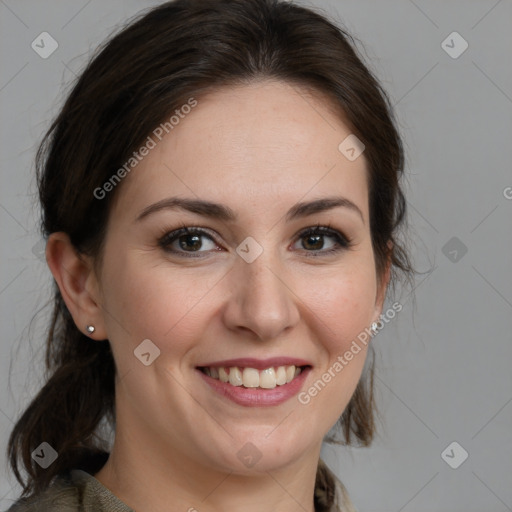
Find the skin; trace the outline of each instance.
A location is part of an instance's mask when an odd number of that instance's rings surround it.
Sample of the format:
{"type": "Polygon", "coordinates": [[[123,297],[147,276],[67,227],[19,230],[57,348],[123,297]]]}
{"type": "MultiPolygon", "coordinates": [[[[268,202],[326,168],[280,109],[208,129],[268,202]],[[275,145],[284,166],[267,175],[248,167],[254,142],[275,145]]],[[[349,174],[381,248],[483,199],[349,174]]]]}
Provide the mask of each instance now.
{"type": "Polygon", "coordinates": [[[365,347],[305,406],[294,397],[277,407],[242,407],[214,393],[197,374],[195,365],[231,358],[289,356],[307,359],[313,367],[302,390],[307,390],[381,313],[389,272],[377,277],[370,235],[367,172],[364,154],[352,162],[342,155],[337,146],[352,132],[324,97],[282,82],[268,80],[211,92],[169,133],[119,185],[108,224],[102,264],[95,272],[91,258],[78,257],[65,233],[52,233],[47,246],[47,261],[79,330],[92,323],[96,329],[90,340],[110,340],[116,364],[116,436],[110,459],[95,477],[132,509],[159,512],[196,510],[203,512],[240,509],[245,511],[278,510],[283,512],[312,511],[316,469],[323,438],[345,409],[361,375],[367,351],[365,347]],[[220,221],[182,210],[160,210],[137,222],[136,218],[145,207],[171,196],[198,198],[224,204],[237,212],[237,222],[220,221]],[[195,245],[189,238],[184,250],[176,240],[171,246],[185,256],[168,254],[157,242],[164,233],[181,228],[181,224],[208,230],[213,239],[203,235],[199,258],[187,257],[195,245]],[[361,211],[340,207],[286,222],[285,214],[294,204],[340,194],[354,203],[361,211]],[[325,235],[318,244],[298,235],[301,229],[327,225],[353,240],[351,247],[329,255],[324,252],[337,245],[335,238],[325,235]],[[245,262],[235,249],[249,235],[263,247],[263,253],[251,263],[245,262]],[[160,348],[160,355],[147,367],[134,355],[134,349],[147,338],[160,348]],[[262,455],[257,464],[248,469],[236,455],[247,442],[253,443],[262,455]]]}

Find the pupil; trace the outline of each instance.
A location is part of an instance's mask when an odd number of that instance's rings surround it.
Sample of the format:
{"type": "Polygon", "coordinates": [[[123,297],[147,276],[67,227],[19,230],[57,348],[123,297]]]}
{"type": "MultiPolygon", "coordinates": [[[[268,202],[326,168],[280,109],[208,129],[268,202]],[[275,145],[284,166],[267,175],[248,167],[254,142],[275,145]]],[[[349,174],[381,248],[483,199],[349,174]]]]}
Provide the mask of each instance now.
{"type": "Polygon", "coordinates": [[[196,235],[183,235],[185,236],[181,237],[180,244],[181,248],[184,249],[191,248],[195,250],[200,248],[201,247],[200,236],[196,235]],[[189,240],[194,238],[195,246],[186,245],[188,244],[182,240],[184,239],[189,240]]]}
{"type": "Polygon", "coordinates": [[[316,244],[314,241],[312,245],[318,245],[317,246],[312,248],[317,249],[321,249],[323,245],[323,243],[321,240],[322,235],[311,235],[307,237],[307,244],[305,245],[309,245],[310,240],[316,240],[316,244]]]}

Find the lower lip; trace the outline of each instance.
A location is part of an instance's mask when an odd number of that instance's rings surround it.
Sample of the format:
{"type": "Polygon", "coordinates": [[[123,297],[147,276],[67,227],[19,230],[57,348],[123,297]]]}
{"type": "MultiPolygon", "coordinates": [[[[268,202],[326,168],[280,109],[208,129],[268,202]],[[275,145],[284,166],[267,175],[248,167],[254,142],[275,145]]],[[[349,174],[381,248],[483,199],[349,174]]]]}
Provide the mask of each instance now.
{"type": "Polygon", "coordinates": [[[250,407],[274,406],[282,403],[299,393],[309,372],[312,367],[307,367],[296,377],[289,383],[271,389],[253,388],[246,388],[242,386],[234,386],[208,376],[198,369],[196,370],[207,384],[215,391],[219,394],[229,399],[239,405],[250,407]]]}

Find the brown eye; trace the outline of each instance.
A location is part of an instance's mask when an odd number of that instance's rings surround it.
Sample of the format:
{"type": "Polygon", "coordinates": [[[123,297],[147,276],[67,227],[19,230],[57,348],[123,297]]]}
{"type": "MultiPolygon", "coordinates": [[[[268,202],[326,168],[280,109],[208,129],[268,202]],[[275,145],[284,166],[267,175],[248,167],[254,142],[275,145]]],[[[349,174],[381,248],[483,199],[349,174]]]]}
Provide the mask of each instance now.
{"type": "Polygon", "coordinates": [[[309,255],[315,257],[327,254],[331,254],[350,247],[350,242],[346,237],[336,230],[323,226],[318,226],[313,228],[309,228],[303,231],[299,235],[299,241],[302,241],[301,245],[305,252],[314,253],[309,255]],[[334,240],[328,244],[327,249],[325,239],[334,240]]]}
{"type": "Polygon", "coordinates": [[[202,253],[207,252],[217,247],[217,245],[211,236],[206,231],[196,228],[188,228],[187,227],[170,232],[164,235],[158,242],[161,247],[166,251],[171,253],[186,256],[199,257],[192,253],[202,253]],[[208,239],[212,243],[212,247],[208,248],[208,243],[205,244],[204,239],[208,239]],[[206,245],[206,250],[203,250],[206,245]]]}

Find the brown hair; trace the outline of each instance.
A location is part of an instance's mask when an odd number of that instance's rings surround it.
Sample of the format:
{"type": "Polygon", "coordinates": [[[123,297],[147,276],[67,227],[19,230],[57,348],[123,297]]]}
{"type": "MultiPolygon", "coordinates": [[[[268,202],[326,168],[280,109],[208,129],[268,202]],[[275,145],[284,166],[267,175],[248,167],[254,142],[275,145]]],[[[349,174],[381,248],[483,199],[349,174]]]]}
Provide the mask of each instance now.
{"type": "MultiPolygon", "coordinates": [[[[315,11],[277,0],[178,0],[167,2],[139,16],[101,46],[78,79],[38,149],[36,165],[42,214],[41,228],[44,236],[60,231],[67,233],[78,251],[100,260],[110,206],[116,191],[99,200],[94,194],[138,148],[153,130],[189,99],[224,86],[245,84],[258,79],[272,78],[304,86],[327,96],[345,114],[353,132],[364,143],[369,172],[370,226],[377,272],[380,277],[391,258],[393,278],[413,272],[406,252],[397,239],[398,229],[405,220],[406,203],[399,183],[404,164],[403,150],[388,97],[359,56],[352,37],[315,11]]],[[[70,469],[82,469],[94,475],[108,459],[107,444],[100,434],[102,420],[115,427],[115,365],[109,342],[93,342],[77,328],[54,282],[54,308],[46,346],[46,383],[18,420],[10,436],[7,451],[12,470],[23,487],[22,497],[36,494],[46,489],[55,475],[70,469]],[[58,458],[45,470],[31,460],[31,452],[44,440],[58,452],[58,458]],[[26,483],[18,470],[19,458],[28,474],[26,483]]],[[[370,445],[374,430],[373,359],[368,372],[364,374],[339,421],[347,445],[356,440],[363,445],[370,445]]],[[[345,490],[320,459],[315,489],[316,511],[349,510],[349,501],[337,503],[338,489],[345,490]]]]}

